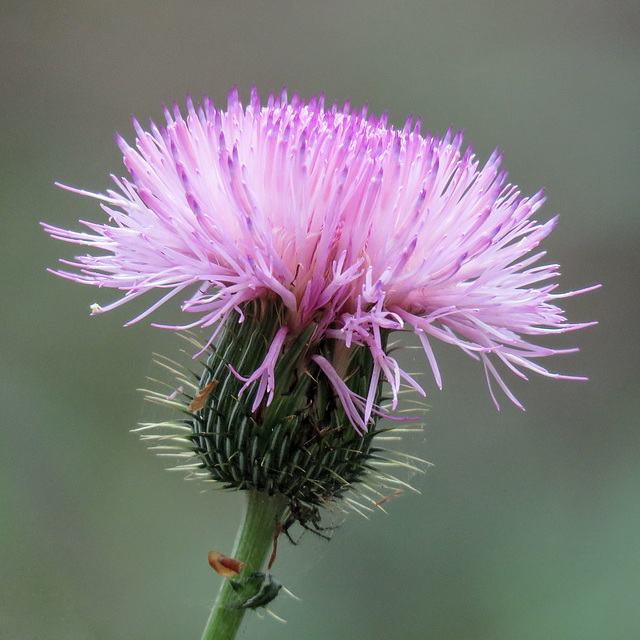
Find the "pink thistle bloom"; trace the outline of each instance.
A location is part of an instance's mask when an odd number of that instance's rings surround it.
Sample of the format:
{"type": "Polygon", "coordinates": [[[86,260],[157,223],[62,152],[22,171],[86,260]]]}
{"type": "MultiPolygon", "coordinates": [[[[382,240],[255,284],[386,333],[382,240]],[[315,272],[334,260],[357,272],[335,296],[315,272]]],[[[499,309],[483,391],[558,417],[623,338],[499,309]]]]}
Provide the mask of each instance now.
{"type": "Polygon", "coordinates": [[[119,190],[100,194],[68,189],[100,200],[110,219],[106,225],[82,221],[90,232],[80,232],[43,225],[53,237],[99,250],[103,254],[79,256],[72,262],[62,261],[80,272],[56,272],[73,281],[125,291],[124,297],[93,312],[107,311],[157,288],[167,293],[130,323],[140,320],[174,297],[181,296],[181,309],[198,317],[186,327],[212,327],[211,340],[233,311],[240,313],[248,301],[280,299],[287,314],[262,365],[243,381],[260,384],[254,407],[273,396],[275,366],[290,341],[315,322],[314,341],[338,340],[333,363],[319,353],[311,357],[335,389],[353,425],[363,433],[377,408],[374,401],[380,378],[389,382],[395,404],[402,381],[425,393],[383,348],[382,332],[410,329],[418,335],[439,387],[443,384],[429,339],[434,338],[458,347],[483,364],[488,382],[493,378],[513,402],[520,406],[495,367],[499,363],[525,379],[527,370],[553,377],[573,378],[548,372],[537,359],[574,350],[558,350],[536,345],[531,337],[578,329],[591,323],[568,324],[555,300],[581,292],[559,294],[549,281],[559,275],[557,265],[538,265],[545,252],[536,249],[554,227],[558,218],[539,224],[532,217],[545,201],[541,192],[528,198],[507,182],[497,150],[482,168],[470,148],[462,151],[462,133],[423,137],[410,118],[401,131],[388,125],[385,113],[380,119],[361,111],[325,107],[322,96],[306,104],[295,95],[289,103],[285,92],[262,107],[254,87],[249,105],[244,109],[234,87],[226,111],[216,109],[209,98],[196,108],[189,98],[186,119],[176,104],[172,113],[165,108],[166,126],[159,128],[151,122],[147,133],[134,118],[136,148],[116,137],[131,179],[112,177],[119,190]],[[368,347],[375,362],[368,397],[353,394],[343,380],[345,353],[354,345],[368,347]]]}

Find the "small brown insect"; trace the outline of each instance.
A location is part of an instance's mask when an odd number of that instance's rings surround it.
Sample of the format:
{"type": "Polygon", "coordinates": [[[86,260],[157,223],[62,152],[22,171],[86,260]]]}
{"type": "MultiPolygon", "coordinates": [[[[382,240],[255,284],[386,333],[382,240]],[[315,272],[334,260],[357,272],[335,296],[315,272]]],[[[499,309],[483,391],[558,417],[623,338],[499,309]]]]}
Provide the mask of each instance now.
{"type": "Polygon", "coordinates": [[[205,406],[207,398],[211,392],[218,384],[218,380],[213,380],[203,388],[198,391],[191,402],[188,408],[188,412],[194,412],[202,410],[205,406]]]}
{"type": "Polygon", "coordinates": [[[208,556],[208,561],[211,567],[220,575],[226,578],[228,578],[239,574],[245,563],[225,556],[217,552],[209,551],[208,556]]]}

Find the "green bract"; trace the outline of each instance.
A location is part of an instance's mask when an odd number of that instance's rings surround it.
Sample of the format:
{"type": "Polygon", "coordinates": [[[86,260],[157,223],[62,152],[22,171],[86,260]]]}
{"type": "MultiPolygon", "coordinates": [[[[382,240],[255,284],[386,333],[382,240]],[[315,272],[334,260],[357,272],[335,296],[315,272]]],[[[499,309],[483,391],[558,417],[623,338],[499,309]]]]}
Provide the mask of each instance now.
{"type": "MultiPolygon", "coordinates": [[[[258,385],[255,381],[242,392],[244,381],[240,376],[255,371],[265,359],[283,320],[283,309],[276,303],[250,302],[242,308],[243,320],[236,311],[221,329],[209,350],[203,373],[188,376],[186,371],[172,368],[178,375],[181,391],[175,399],[154,391],[147,398],[180,410],[185,415],[181,420],[143,425],[144,437],[154,439],[162,452],[173,449],[187,461],[177,467],[187,469],[199,478],[220,482],[223,488],[255,491],[287,497],[288,509],[285,526],[295,521],[320,531],[318,508],[332,503],[351,489],[373,491],[368,500],[375,504],[390,487],[397,487],[399,482],[380,468],[381,463],[399,462],[398,455],[381,448],[374,441],[394,427],[378,428],[379,412],[373,415],[374,426],[362,435],[354,429],[332,385],[310,356],[318,354],[331,361],[347,356],[344,379],[350,390],[362,398],[367,394],[374,364],[369,349],[354,344],[348,350],[335,339],[315,340],[315,324],[309,325],[284,346],[275,368],[275,385],[270,403],[264,398],[253,411],[258,385]],[[343,351],[337,358],[336,349],[343,351]]],[[[377,389],[375,404],[379,407],[383,401],[381,381],[377,389]]]]}

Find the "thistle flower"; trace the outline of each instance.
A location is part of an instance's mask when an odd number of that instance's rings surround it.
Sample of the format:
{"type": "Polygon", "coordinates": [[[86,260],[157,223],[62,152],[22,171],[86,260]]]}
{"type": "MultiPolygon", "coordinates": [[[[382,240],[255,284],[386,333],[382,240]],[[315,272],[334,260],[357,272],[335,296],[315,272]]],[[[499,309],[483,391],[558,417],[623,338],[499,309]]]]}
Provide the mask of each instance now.
{"type": "Polygon", "coordinates": [[[245,374],[241,393],[258,383],[253,409],[274,397],[276,366],[296,339],[313,325],[311,356],[338,396],[354,428],[365,433],[375,407],[374,397],[381,377],[389,383],[395,406],[402,379],[423,394],[423,390],[386,350],[383,337],[391,331],[411,329],[418,335],[439,387],[443,384],[429,338],[455,345],[483,364],[488,380],[492,378],[519,407],[494,364],[499,362],[523,378],[527,369],[547,376],[573,378],[548,372],[537,360],[564,351],[531,343],[528,337],[579,329],[586,324],[568,324],[555,300],[580,292],[556,294],[557,265],[538,265],[545,252],[532,253],[555,226],[557,217],[540,224],[531,218],[544,201],[541,191],[528,199],[506,181],[497,149],[481,169],[470,148],[462,152],[462,133],[421,137],[419,120],[413,129],[411,117],[400,132],[388,125],[386,113],[379,119],[348,107],[325,109],[322,97],[305,104],[295,95],[289,104],[285,91],[262,107],[254,87],[249,105],[244,110],[235,88],[230,93],[227,111],[217,110],[209,98],[197,109],[189,99],[186,120],[175,105],[173,115],[165,108],[166,126],[145,131],[135,119],[136,150],[117,137],[131,179],[112,177],[120,190],[99,194],[69,189],[101,200],[112,224],[84,223],[93,234],[43,226],[54,237],[103,251],[104,255],[80,256],[68,263],[81,271],[56,273],[77,282],[126,291],[122,298],[93,312],[102,313],[157,288],[168,292],[129,324],[141,320],[174,297],[183,295],[182,310],[198,316],[188,327],[212,328],[208,345],[234,313],[242,323],[247,302],[279,301],[283,320],[263,361],[245,374]],[[373,358],[373,371],[366,394],[359,396],[343,381],[353,345],[364,346],[373,358]],[[327,340],[334,342],[332,359],[315,348],[327,340]]]}
{"type": "Polygon", "coordinates": [[[497,149],[482,167],[470,149],[462,149],[462,133],[422,136],[410,117],[401,131],[362,110],[325,108],[323,97],[306,102],[272,94],[262,108],[255,88],[245,109],[233,88],[226,111],[216,109],[209,98],[197,107],[188,99],[186,119],[176,104],[172,113],[165,108],[166,126],[144,129],[134,118],[135,149],[117,137],[130,178],[112,178],[119,189],[100,194],[68,189],[98,199],[109,216],[109,223],[83,222],[89,233],[43,225],[53,237],[100,251],[65,263],[78,270],[55,272],[73,281],[125,291],[121,298],[92,312],[103,313],[158,288],[162,296],[129,323],[140,321],[176,296],[192,320],[168,329],[202,328],[205,342],[197,353],[208,353],[203,373],[193,378],[180,370],[182,398],[152,393],[152,398],[181,410],[188,418],[164,424],[175,431],[196,472],[232,487],[283,497],[288,518],[317,527],[317,509],[368,479],[382,455],[373,442],[378,418],[385,413],[383,383],[388,383],[392,413],[403,385],[426,392],[390,353],[389,335],[397,330],[417,333],[439,388],[443,384],[430,340],[435,339],[458,347],[483,365],[490,391],[492,379],[518,407],[496,364],[526,379],[527,371],[566,379],[539,364],[539,358],[571,351],[536,345],[535,337],[586,327],[567,322],[555,301],[581,292],[556,293],[557,264],[542,265],[538,245],[554,228],[557,218],[539,224],[532,218],[544,202],[542,191],[528,198],[507,182],[497,149]]]}

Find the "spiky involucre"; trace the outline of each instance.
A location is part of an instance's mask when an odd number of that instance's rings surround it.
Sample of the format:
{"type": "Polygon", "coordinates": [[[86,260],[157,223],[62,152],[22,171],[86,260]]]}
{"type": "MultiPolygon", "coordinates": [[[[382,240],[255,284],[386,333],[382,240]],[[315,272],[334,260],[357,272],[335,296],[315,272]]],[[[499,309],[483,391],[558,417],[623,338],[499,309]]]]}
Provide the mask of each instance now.
{"type": "MultiPolygon", "coordinates": [[[[420,472],[425,464],[417,458],[387,449],[383,434],[411,430],[391,422],[360,435],[351,426],[345,411],[329,380],[319,375],[321,369],[312,359],[312,351],[330,359],[339,342],[329,340],[311,347],[315,326],[309,326],[290,347],[277,364],[273,402],[252,405],[260,392],[257,386],[240,395],[242,380],[231,371],[253,369],[262,361],[282,323],[281,304],[261,304],[256,301],[244,305],[245,321],[239,324],[234,313],[211,345],[203,374],[192,375],[181,365],[163,358],[157,362],[177,376],[156,390],[147,392],[147,399],[183,415],[180,419],[143,424],[139,430],[146,441],[162,455],[178,458],[179,464],[174,469],[187,471],[191,477],[220,483],[226,489],[257,491],[286,497],[293,520],[313,522],[318,508],[341,503],[365,511],[398,486],[409,487],[392,473],[397,467],[420,472]]],[[[370,351],[362,346],[353,346],[345,380],[353,394],[366,394],[373,364],[370,351]]],[[[383,403],[381,382],[376,391],[376,405],[383,403]]]]}
{"type": "Polygon", "coordinates": [[[324,107],[323,97],[304,103],[296,94],[289,103],[285,92],[262,107],[255,89],[245,110],[234,88],[225,111],[216,109],[209,98],[196,108],[189,99],[186,117],[166,109],[167,126],[146,131],[135,121],[136,149],[117,137],[131,178],[114,179],[120,190],[99,194],[70,189],[100,199],[111,223],[83,222],[92,232],[77,232],[44,225],[53,237],[101,250],[104,254],[80,256],[70,263],[80,272],[57,272],[74,281],[126,291],[122,298],[93,312],[110,310],[154,288],[168,292],[131,323],[141,319],[175,296],[182,296],[181,310],[198,315],[188,326],[210,327],[211,337],[235,313],[241,321],[243,305],[257,299],[279,299],[287,313],[263,362],[245,378],[244,389],[257,382],[254,408],[273,397],[276,365],[293,342],[313,322],[316,344],[328,339],[368,348],[374,363],[366,396],[358,396],[344,382],[348,360],[333,361],[319,353],[311,357],[341,399],[350,422],[362,433],[368,428],[380,379],[387,379],[395,402],[402,380],[424,392],[385,350],[381,338],[384,332],[411,328],[420,338],[439,387],[442,380],[428,339],[432,337],[457,346],[483,363],[488,379],[493,377],[515,403],[493,362],[501,362],[523,378],[527,370],[556,376],[535,361],[561,351],[530,343],[529,337],[577,329],[585,324],[568,324],[556,302],[557,265],[537,265],[544,252],[533,252],[556,224],[555,218],[541,225],[531,218],[544,201],[541,192],[528,199],[507,183],[497,150],[481,169],[470,148],[462,152],[462,133],[423,137],[410,119],[401,131],[362,111],[324,107]]]}

